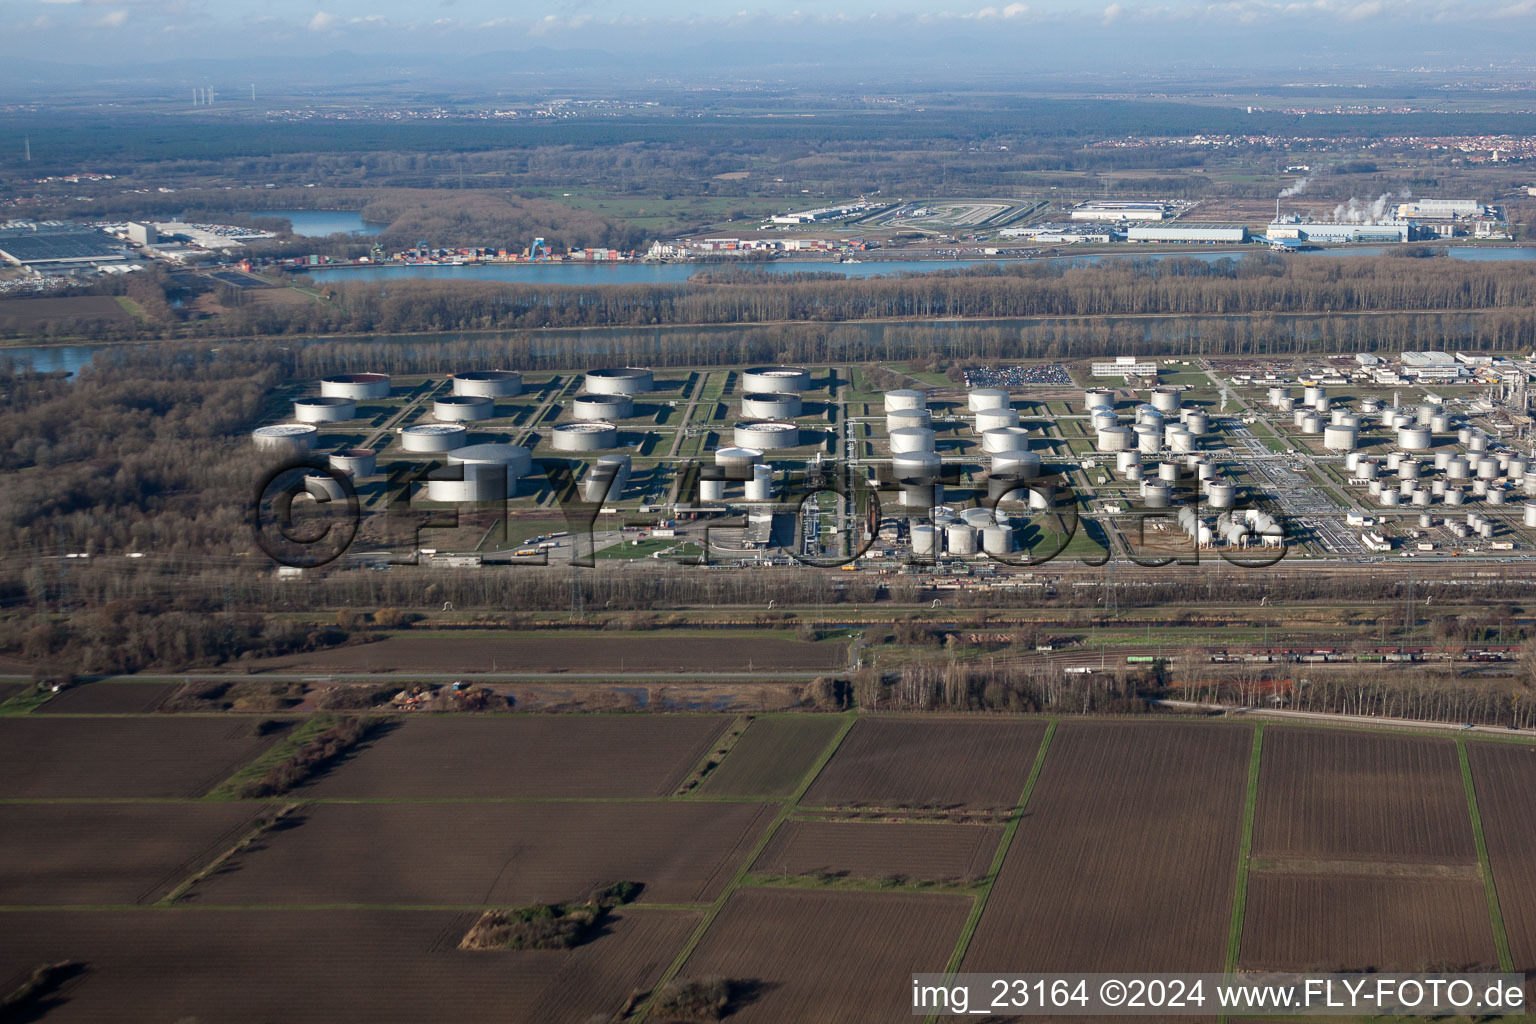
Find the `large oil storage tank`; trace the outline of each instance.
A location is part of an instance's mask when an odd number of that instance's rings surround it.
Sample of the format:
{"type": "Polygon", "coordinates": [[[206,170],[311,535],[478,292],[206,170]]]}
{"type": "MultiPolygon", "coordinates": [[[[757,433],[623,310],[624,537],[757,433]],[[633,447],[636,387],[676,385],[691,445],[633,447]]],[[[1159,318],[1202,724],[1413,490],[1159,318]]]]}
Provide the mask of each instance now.
{"type": "Polygon", "coordinates": [[[1460,505],[1464,503],[1465,499],[1465,491],[1459,488],[1450,488],[1445,491],[1444,500],[1447,505],[1460,505]]]}
{"type": "Polygon", "coordinates": [[[1506,474],[1513,480],[1522,480],[1525,476],[1529,467],[1529,460],[1519,457],[1512,457],[1505,468],[1506,474]]]}
{"type": "Polygon", "coordinates": [[[1421,465],[1415,460],[1402,460],[1398,467],[1397,473],[1400,480],[1418,480],[1421,474],[1421,465]]]}
{"type": "Polygon", "coordinates": [[[978,412],[991,409],[1006,408],[1010,407],[1011,400],[1010,393],[1004,389],[990,388],[980,388],[969,391],[967,397],[968,409],[972,412],[978,412]]]}
{"type": "Polygon", "coordinates": [[[1427,427],[1405,426],[1398,428],[1397,439],[1398,446],[1406,451],[1426,451],[1430,449],[1432,441],[1430,431],[1427,427]]]}
{"type": "Polygon", "coordinates": [[[1293,414],[1297,407],[1295,399],[1290,397],[1285,397],[1275,404],[1277,412],[1283,415],[1289,415],[1293,414]]]}
{"type": "Polygon", "coordinates": [[[1501,505],[1505,503],[1506,497],[1505,491],[1501,487],[1495,486],[1490,486],[1485,498],[1488,504],[1495,505],[1501,505]]]}
{"type": "Polygon", "coordinates": [[[1115,392],[1107,389],[1094,388],[1084,391],[1084,405],[1086,410],[1090,411],[1097,407],[1114,408],[1115,392]]]}
{"type": "Polygon", "coordinates": [[[976,530],[971,526],[962,522],[948,524],[945,529],[945,540],[949,553],[956,555],[974,555],[977,549],[976,530]]]}
{"type": "Polygon", "coordinates": [[[1096,431],[1119,425],[1118,417],[1111,411],[1101,408],[1093,413],[1090,418],[1090,424],[1093,430],[1096,431]]]}
{"type": "Polygon", "coordinates": [[[376,453],[374,449],[364,448],[347,448],[330,454],[328,460],[330,468],[339,472],[345,473],[355,479],[373,475],[376,471],[376,453]]]}
{"type": "Polygon", "coordinates": [[[935,436],[933,431],[925,427],[910,426],[896,428],[889,433],[888,442],[892,453],[920,452],[933,451],[935,446],[935,436]]]}
{"type": "Polygon", "coordinates": [[[348,421],[356,417],[356,404],[353,399],[336,397],[312,397],[299,399],[293,401],[294,419],[300,423],[323,423],[348,421]]]}
{"type": "Polygon", "coordinates": [[[794,422],[782,421],[742,421],[733,426],[733,442],[738,447],[756,448],[765,451],[797,447],[801,441],[799,428],[794,422]]]}
{"type": "Polygon", "coordinates": [[[1233,508],[1236,502],[1236,489],[1234,485],[1213,479],[1206,484],[1206,502],[1213,508],[1233,508]]]}
{"type": "Polygon", "coordinates": [[[314,449],[318,436],[318,429],[311,424],[289,423],[265,426],[257,428],[252,432],[252,440],[258,449],[273,451],[308,451],[314,449]]]}
{"type": "Polygon", "coordinates": [[[1149,484],[1145,485],[1142,500],[1144,506],[1148,508],[1166,508],[1170,506],[1172,493],[1171,488],[1163,484],[1149,484]]]}
{"type": "Polygon", "coordinates": [[[1489,459],[1485,459],[1479,463],[1476,472],[1477,479],[1488,480],[1494,480],[1500,475],[1498,466],[1496,461],[1489,459]]]}
{"type": "Polygon", "coordinates": [[[447,467],[430,475],[427,482],[427,498],[432,501],[459,502],[499,500],[516,495],[519,479],[531,471],[531,454],[526,447],[507,444],[480,444],[459,448],[447,453],[447,467]],[[448,479],[461,474],[462,479],[448,479]]]}
{"type": "MultiPolygon", "coordinates": [[[[721,501],[725,498],[726,482],[722,477],[714,475],[701,475],[698,481],[698,499],[702,502],[716,502],[721,501]]],[[[708,473],[708,468],[703,472],[708,473]]]]}
{"type": "Polygon", "coordinates": [[[1157,474],[1158,480],[1165,483],[1174,484],[1178,483],[1182,474],[1182,468],[1177,462],[1162,462],[1157,467],[1157,474]]]}
{"type": "Polygon", "coordinates": [[[991,454],[1028,448],[1028,431],[1021,427],[1003,427],[986,431],[982,435],[983,452],[991,454]]]}
{"type": "Polygon", "coordinates": [[[753,467],[763,460],[763,451],[756,449],[727,446],[716,450],[714,454],[714,462],[716,466],[726,470],[728,476],[734,479],[744,479],[750,475],[753,467]]]}
{"type": "Polygon", "coordinates": [[[911,529],[911,547],[914,555],[927,556],[935,555],[937,549],[936,536],[936,531],[934,527],[926,524],[916,524],[911,529]]]}
{"type": "Polygon", "coordinates": [[[634,414],[634,405],[632,396],[620,394],[583,394],[573,397],[571,404],[572,415],[576,420],[589,421],[606,421],[632,418],[634,414]]]}
{"type": "Polygon", "coordinates": [[[621,496],[631,473],[631,460],[628,454],[617,453],[603,456],[596,460],[582,482],[582,498],[589,502],[617,501],[621,496]]]}
{"type": "Polygon", "coordinates": [[[940,457],[932,451],[914,451],[893,454],[891,462],[891,475],[894,480],[928,482],[938,479],[942,472],[942,463],[940,457]]]}
{"type": "Polygon", "coordinates": [[[1325,424],[1323,418],[1315,413],[1304,416],[1300,426],[1301,432],[1309,434],[1316,434],[1321,432],[1325,424]]]}
{"type": "Polygon", "coordinates": [[[1297,428],[1301,428],[1306,420],[1315,414],[1311,411],[1309,407],[1296,407],[1292,413],[1292,425],[1297,428]]]}
{"type": "Polygon", "coordinates": [[[1122,450],[1116,453],[1116,471],[1123,473],[1129,469],[1140,465],[1141,459],[1140,453],[1134,450],[1122,450]]]}
{"type": "Polygon", "coordinates": [[[1199,436],[1209,433],[1210,427],[1208,414],[1202,411],[1194,410],[1189,410],[1182,415],[1185,427],[1194,435],[1199,436]]]}
{"type": "Polygon", "coordinates": [[[598,368],[587,372],[584,377],[584,390],[591,394],[634,396],[652,391],[654,387],[654,374],[650,369],[635,367],[598,368]]]}
{"type": "Polygon", "coordinates": [[[435,423],[411,425],[401,431],[401,446],[406,451],[420,453],[443,453],[464,446],[467,438],[466,428],[458,424],[435,423]]]}
{"type": "Polygon", "coordinates": [[[1384,488],[1378,497],[1380,504],[1384,507],[1391,507],[1399,505],[1401,500],[1401,495],[1397,490],[1393,489],[1384,488]]]}
{"type": "Polygon", "coordinates": [[[802,368],[783,366],[761,366],[747,369],[742,376],[741,388],[743,392],[760,393],[775,393],[802,392],[810,388],[810,372],[802,368]]]}
{"type": "Polygon", "coordinates": [[[1327,398],[1327,391],[1326,387],[1319,385],[1307,385],[1304,387],[1303,404],[1309,407],[1315,408],[1318,402],[1327,398]]]}
{"type": "Polygon", "coordinates": [[[1038,478],[1041,473],[1041,459],[1038,453],[1025,450],[1013,450],[994,454],[991,459],[990,470],[992,476],[1012,480],[1024,480],[1038,478]]]}
{"type": "Polygon", "coordinates": [[[1373,415],[1379,413],[1381,409],[1381,403],[1379,399],[1372,397],[1367,397],[1362,399],[1360,406],[1360,411],[1365,414],[1369,414],[1373,415]]]}
{"type": "Polygon", "coordinates": [[[321,380],[321,394],[325,397],[347,398],[357,401],[387,398],[390,393],[390,378],[386,374],[366,372],[335,375],[321,380]]]}
{"type": "Polygon", "coordinates": [[[927,392],[915,389],[899,389],[885,392],[883,398],[883,406],[885,411],[927,409],[927,392]]]}
{"type": "Polygon", "coordinates": [[[1144,475],[1144,468],[1138,463],[1126,468],[1123,472],[1125,480],[1129,482],[1138,482],[1142,480],[1144,475]]]}
{"type": "Polygon", "coordinates": [[[1416,421],[1419,426],[1431,426],[1434,417],[1443,413],[1443,409],[1440,405],[1426,402],[1419,405],[1416,410],[1416,421]]]}
{"type": "Polygon", "coordinates": [[[745,499],[749,501],[765,501],[772,500],[774,493],[773,481],[774,475],[772,467],[762,464],[753,465],[751,479],[744,484],[745,499]]]}
{"type": "Polygon", "coordinates": [[[1195,435],[1188,429],[1181,427],[1170,427],[1165,433],[1165,439],[1170,450],[1175,453],[1188,454],[1194,452],[1195,442],[1195,435]]]}
{"type": "Polygon", "coordinates": [[[885,425],[888,433],[903,428],[927,428],[931,426],[932,419],[930,411],[924,409],[905,409],[887,412],[885,416],[885,425]]]}
{"type": "Polygon", "coordinates": [[[1141,423],[1134,428],[1137,440],[1138,450],[1144,454],[1155,454],[1160,451],[1162,444],[1162,428],[1161,424],[1141,423]]]}
{"type": "Polygon", "coordinates": [[[437,397],[433,403],[433,417],[440,422],[469,422],[489,419],[494,416],[494,401],[489,398],[477,396],[454,396],[437,397]]]}
{"type": "Polygon", "coordinates": [[[550,442],[555,451],[595,451],[618,447],[618,430],[614,424],[604,421],[582,421],[557,425],[550,432],[550,442]]]}
{"type": "Polygon", "coordinates": [[[1487,452],[1488,444],[1488,437],[1480,433],[1475,433],[1467,443],[1468,452],[1477,453],[1487,452]]]}
{"type": "Polygon", "coordinates": [[[1014,532],[1009,526],[1001,525],[989,525],[982,530],[983,550],[990,555],[1005,555],[1013,552],[1014,532]]]}
{"type": "Polygon", "coordinates": [[[1150,403],[1153,407],[1166,414],[1171,414],[1177,412],[1181,403],[1182,393],[1181,389],[1170,387],[1157,387],[1152,390],[1150,397],[1150,403]]]}
{"type": "Polygon", "coordinates": [[[799,393],[743,393],[741,400],[741,410],[744,417],[756,419],[795,419],[803,414],[803,401],[799,393]]]}
{"type": "Polygon", "coordinates": [[[329,474],[321,473],[312,473],[304,476],[303,481],[304,490],[318,501],[346,501],[346,492],[341,483],[329,474]]]}
{"type": "Polygon", "coordinates": [[[978,433],[984,433],[988,430],[1009,427],[1019,427],[1019,417],[1017,411],[1011,409],[1003,409],[985,410],[975,414],[975,428],[978,433]]]}
{"type": "Polygon", "coordinates": [[[1268,389],[1267,396],[1267,402],[1272,407],[1277,407],[1282,400],[1291,399],[1292,395],[1291,389],[1287,387],[1273,386],[1268,389]]]}
{"type": "Polygon", "coordinates": [[[1135,407],[1133,418],[1134,424],[1152,424],[1161,429],[1166,418],[1161,410],[1149,404],[1142,404],[1135,407]]]}
{"type": "Polygon", "coordinates": [[[1351,426],[1329,425],[1324,428],[1323,435],[1323,443],[1325,448],[1336,451],[1347,451],[1353,449],[1358,442],[1358,428],[1351,426]]]}
{"type": "Polygon", "coordinates": [[[1469,462],[1465,457],[1451,457],[1447,462],[1445,469],[1445,476],[1451,480],[1465,480],[1471,478],[1471,468],[1469,462]]]}
{"type": "Polygon", "coordinates": [[[1527,501],[1523,505],[1523,522],[1526,527],[1531,528],[1536,528],[1536,502],[1527,501]]]}
{"type": "Polygon", "coordinates": [[[1129,427],[1119,426],[1100,428],[1097,434],[1096,446],[1100,452],[1122,452],[1131,448],[1135,441],[1135,435],[1129,427]]]}
{"type": "Polygon", "coordinates": [[[500,370],[485,370],[483,371],[468,371],[455,374],[451,377],[453,393],[462,396],[495,398],[521,395],[523,388],[522,374],[518,371],[500,370]]]}
{"type": "Polygon", "coordinates": [[[944,485],[937,481],[914,483],[901,483],[898,490],[898,504],[902,507],[912,509],[921,509],[929,511],[942,505],[944,501],[944,485]]]}
{"type": "Polygon", "coordinates": [[[1432,433],[1439,434],[1445,434],[1449,432],[1451,428],[1451,421],[1449,416],[1442,413],[1433,416],[1429,423],[1432,433]]]}

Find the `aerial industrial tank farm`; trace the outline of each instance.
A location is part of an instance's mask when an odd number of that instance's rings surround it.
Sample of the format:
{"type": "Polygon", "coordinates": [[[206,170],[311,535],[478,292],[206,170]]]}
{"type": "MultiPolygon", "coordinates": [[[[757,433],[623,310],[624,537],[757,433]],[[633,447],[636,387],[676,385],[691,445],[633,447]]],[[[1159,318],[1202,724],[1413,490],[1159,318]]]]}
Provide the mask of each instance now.
{"type": "Polygon", "coordinates": [[[1276,559],[1517,558],[1536,550],[1536,468],[1524,369],[1490,360],[1408,352],[1389,360],[1346,357],[1288,360],[1115,359],[974,369],[959,380],[893,366],[591,367],[544,373],[472,368],[439,378],[356,372],[294,386],[291,415],[254,431],[252,443],[266,455],[326,465],[354,483],[365,515],[387,510],[390,467],[435,462],[412,487],[411,503],[504,509],[507,530],[435,534],[436,551],[475,550],[489,562],[514,553],[586,554],[567,519],[569,499],[600,508],[591,529],[593,554],[614,558],[688,558],[741,567],[818,556],[854,570],[983,574],[1065,558],[1098,564],[1108,558],[1155,562],[1219,557],[1246,564],[1276,559]]]}

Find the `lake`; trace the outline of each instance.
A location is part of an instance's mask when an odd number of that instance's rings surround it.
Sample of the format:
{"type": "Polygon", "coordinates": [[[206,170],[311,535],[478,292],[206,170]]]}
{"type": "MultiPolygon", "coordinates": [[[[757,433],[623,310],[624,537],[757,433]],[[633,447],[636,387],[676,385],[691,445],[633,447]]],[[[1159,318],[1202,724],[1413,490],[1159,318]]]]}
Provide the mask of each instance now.
{"type": "Polygon", "coordinates": [[[362,236],[379,235],[388,225],[365,222],[359,212],[326,210],[273,210],[269,211],[248,211],[252,216],[280,217],[290,220],[295,235],[303,237],[323,237],[338,233],[362,236]]]}

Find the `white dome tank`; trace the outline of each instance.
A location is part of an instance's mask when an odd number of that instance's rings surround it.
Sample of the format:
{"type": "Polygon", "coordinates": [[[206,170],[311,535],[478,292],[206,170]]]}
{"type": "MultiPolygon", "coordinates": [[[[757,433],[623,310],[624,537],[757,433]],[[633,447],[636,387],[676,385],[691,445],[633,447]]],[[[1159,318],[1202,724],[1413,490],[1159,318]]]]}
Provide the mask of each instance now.
{"type": "Polygon", "coordinates": [[[991,409],[1006,408],[1010,407],[1011,398],[1009,392],[1003,389],[989,388],[980,388],[968,391],[967,402],[969,411],[978,412],[991,409]]]}
{"type": "Polygon", "coordinates": [[[289,423],[258,427],[252,433],[252,440],[258,449],[273,451],[308,451],[314,449],[318,436],[318,429],[311,424],[289,423]]]}
{"type": "Polygon", "coordinates": [[[374,449],[364,448],[347,448],[330,454],[328,462],[331,469],[345,473],[355,479],[374,475],[376,471],[376,453],[374,449]]]}
{"type": "Polygon", "coordinates": [[[742,392],[771,393],[802,392],[810,388],[810,372],[804,368],[781,366],[761,366],[748,369],[742,373],[742,392]]]}
{"type": "Polygon", "coordinates": [[[1128,450],[1135,442],[1135,435],[1130,428],[1122,426],[1114,426],[1100,429],[1097,434],[1096,446],[1100,452],[1122,452],[1128,450]]]}
{"type": "Polygon", "coordinates": [[[584,421],[604,421],[633,418],[634,412],[633,398],[625,394],[582,394],[574,397],[571,402],[571,412],[574,419],[584,421]]]}
{"type": "Polygon", "coordinates": [[[963,523],[952,523],[945,528],[945,540],[949,553],[956,555],[974,555],[977,549],[976,530],[970,525],[963,523]]]}
{"type": "Polygon", "coordinates": [[[754,421],[737,423],[733,429],[733,442],[738,447],[754,448],[765,451],[797,447],[801,442],[800,431],[796,423],[785,421],[754,421]]]}
{"type": "Polygon", "coordinates": [[[1028,431],[1021,427],[1004,427],[986,431],[981,435],[983,450],[987,455],[1028,448],[1028,431]]]}
{"type": "Polygon", "coordinates": [[[1325,448],[1336,451],[1346,451],[1354,448],[1358,442],[1358,429],[1352,426],[1335,425],[1326,426],[1323,432],[1323,443],[1325,448]]]}
{"type": "Polygon", "coordinates": [[[887,413],[898,410],[911,410],[926,409],[928,396],[925,391],[913,389],[901,389],[885,392],[883,398],[883,408],[887,413]]]}
{"type": "Polygon", "coordinates": [[[494,403],[492,399],[478,396],[444,396],[435,399],[433,403],[433,418],[441,422],[469,422],[489,419],[494,416],[494,403]]]}
{"type": "Polygon", "coordinates": [[[1397,439],[1398,446],[1406,451],[1428,451],[1432,445],[1431,434],[1428,428],[1414,427],[1404,427],[1398,428],[1397,439]]]}
{"type": "Polygon", "coordinates": [[[890,449],[893,454],[912,452],[926,452],[933,451],[935,446],[935,436],[933,431],[924,427],[911,426],[896,428],[890,432],[888,439],[890,449]]]}
{"type": "Polygon", "coordinates": [[[402,450],[419,453],[442,453],[464,446],[467,436],[466,428],[458,424],[426,423],[406,427],[400,432],[402,450]]]}
{"type": "Polygon", "coordinates": [[[654,375],[651,369],[636,367],[595,368],[584,375],[584,391],[596,395],[627,395],[631,396],[651,392],[654,387],[654,375]]]}
{"type": "Polygon", "coordinates": [[[927,428],[931,426],[932,419],[930,411],[924,409],[905,409],[885,413],[885,420],[887,433],[904,428],[927,428]]]}
{"type": "Polygon", "coordinates": [[[1168,414],[1177,412],[1181,403],[1182,393],[1181,389],[1170,387],[1159,387],[1152,390],[1150,398],[1150,404],[1159,411],[1168,414]]]}
{"type": "Polygon", "coordinates": [[[741,410],[744,417],[756,419],[795,419],[803,414],[803,399],[798,393],[744,393],[741,399],[741,410]]]}
{"type": "Polygon", "coordinates": [[[618,444],[618,431],[614,424],[602,421],[583,421],[557,425],[550,432],[550,439],[553,449],[559,451],[594,451],[615,448],[618,444]]]}

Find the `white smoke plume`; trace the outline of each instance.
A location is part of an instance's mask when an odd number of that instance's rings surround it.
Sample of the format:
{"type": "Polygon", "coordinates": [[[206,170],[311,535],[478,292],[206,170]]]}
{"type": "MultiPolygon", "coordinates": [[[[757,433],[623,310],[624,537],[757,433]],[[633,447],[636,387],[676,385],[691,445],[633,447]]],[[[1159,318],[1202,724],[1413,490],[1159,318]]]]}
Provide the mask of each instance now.
{"type": "Polygon", "coordinates": [[[1298,179],[1294,184],[1279,192],[1278,198],[1284,198],[1294,196],[1300,194],[1306,189],[1310,182],[1310,177],[1305,176],[1298,179]]]}
{"type": "Polygon", "coordinates": [[[1346,204],[1339,204],[1334,208],[1333,216],[1334,222],[1355,224],[1364,223],[1376,223],[1384,220],[1393,197],[1391,193],[1384,193],[1368,204],[1352,197],[1346,204]]]}

